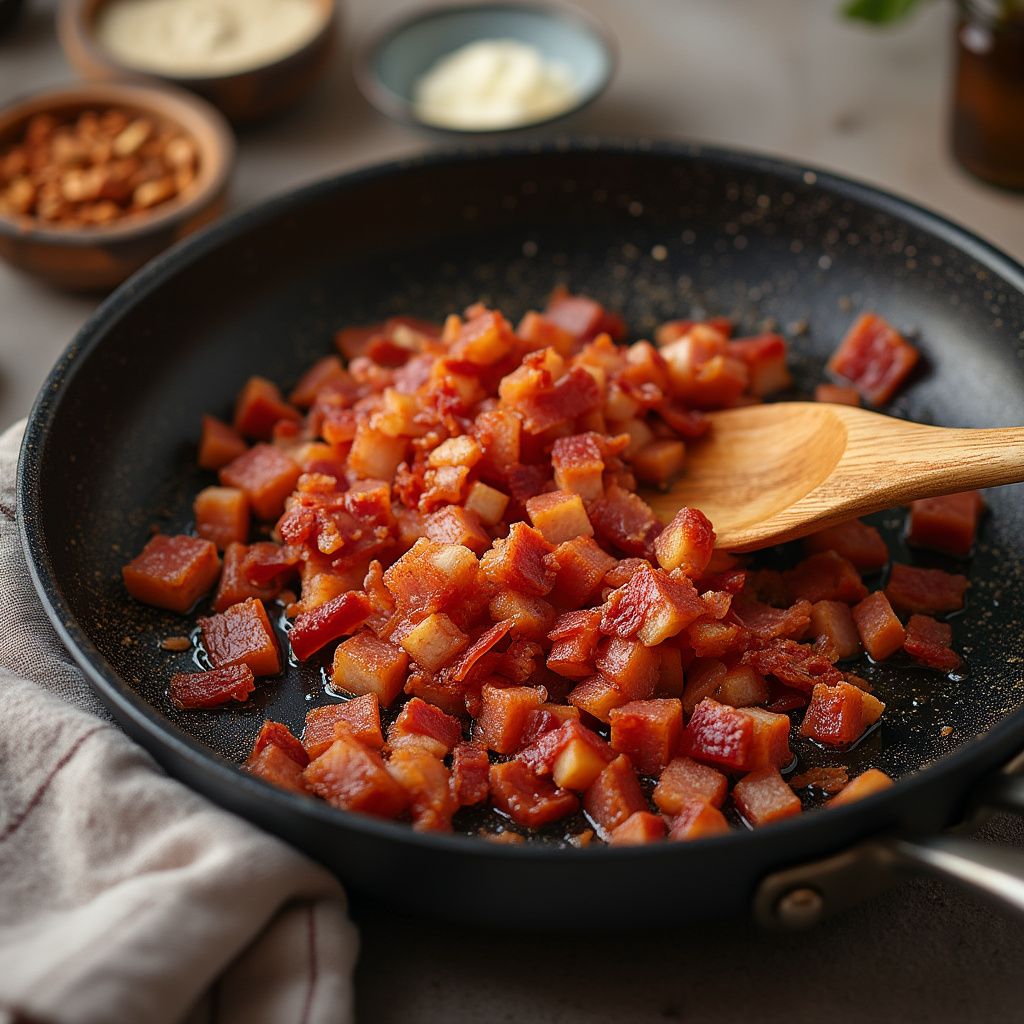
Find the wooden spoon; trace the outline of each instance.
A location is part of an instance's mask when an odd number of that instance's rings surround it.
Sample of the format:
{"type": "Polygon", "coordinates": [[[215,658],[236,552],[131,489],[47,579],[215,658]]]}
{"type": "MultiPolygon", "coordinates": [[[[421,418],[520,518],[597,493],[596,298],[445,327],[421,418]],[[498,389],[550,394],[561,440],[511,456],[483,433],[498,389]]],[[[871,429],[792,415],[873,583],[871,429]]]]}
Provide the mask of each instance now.
{"type": "Polygon", "coordinates": [[[799,537],[830,525],[917,499],[988,486],[1024,481],[1024,427],[989,429],[951,429],[926,426],[843,405],[811,402],[789,402],[741,407],[711,414],[712,428],[706,436],[688,446],[685,472],[668,491],[644,495],[656,513],[667,522],[682,505],[702,510],[713,523],[720,549],[747,551],[799,537]]]}

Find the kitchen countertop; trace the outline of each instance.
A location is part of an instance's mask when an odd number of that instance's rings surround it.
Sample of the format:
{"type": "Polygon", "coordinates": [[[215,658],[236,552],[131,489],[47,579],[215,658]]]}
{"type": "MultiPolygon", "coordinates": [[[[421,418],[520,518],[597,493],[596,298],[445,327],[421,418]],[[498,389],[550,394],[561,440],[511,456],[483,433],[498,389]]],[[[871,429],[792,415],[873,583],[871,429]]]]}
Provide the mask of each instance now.
{"type": "MultiPolygon", "coordinates": [[[[392,917],[361,907],[363,950],[356,981],[361,1021],[400,1022],[520,1021],[573,1024],[739,1021],[834,1022],[909,1020],[956,1022],[1020,1019],[1019,971],[1024,953],[1024,925],[938,882],[917,880],[884,895],[806,935],[765,934],[742,922],[676,927],[666,919],[662,933],[554,936],[490,933],[392,917]]],[[[943,212],[1024,259],[1024,198],[990,189],[965,175],[948,156],[945,137],[951,51],[950,4],[934,4],[907,26],[879,33],[844,23],[837,15],[838,0],[732,0],[590,0],[584,5],[607,21],[620,42],[620,68],[608,94],[564,129],[585,134],[682,137],[767,151],[869,180],[943,212]]],[[[296,113],[242,135],[233,196],[236,209],[305,181],[377,160],[422,152],[435,140],[377,116],[358,95],[342,60],[316,94],[296,113]]],[[[58,293],[0,266],[0,425],[26,414],[47,371],[96,301],[58,293]]],[[[34,87],[72,79],[54,38],[52,2],[33,0],[21,29],[0,43],[0,102],[34,87]]],[[[372,0],[347,0],[345,42],[364,36],[386,6],[372,0]]],[[[1001,817],[986,827],[986,837],[1024,846],[1021,824],[1001,817]]],[[[594,893],[595,900],[614,900],[615,893],[594,893]]]]}

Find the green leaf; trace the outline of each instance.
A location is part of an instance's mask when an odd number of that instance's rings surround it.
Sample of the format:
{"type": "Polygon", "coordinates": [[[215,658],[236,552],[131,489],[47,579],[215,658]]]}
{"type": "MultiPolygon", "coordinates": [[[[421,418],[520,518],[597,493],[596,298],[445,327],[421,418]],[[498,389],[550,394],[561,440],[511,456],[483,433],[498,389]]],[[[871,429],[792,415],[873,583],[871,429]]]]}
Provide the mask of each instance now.
{"type": "Polygon", "coordinates": [[[919,2],[919,0],[850,0],[844,8],[843,12],[847,17],[877,24],[888,24],[905,18],[919,2]]]}

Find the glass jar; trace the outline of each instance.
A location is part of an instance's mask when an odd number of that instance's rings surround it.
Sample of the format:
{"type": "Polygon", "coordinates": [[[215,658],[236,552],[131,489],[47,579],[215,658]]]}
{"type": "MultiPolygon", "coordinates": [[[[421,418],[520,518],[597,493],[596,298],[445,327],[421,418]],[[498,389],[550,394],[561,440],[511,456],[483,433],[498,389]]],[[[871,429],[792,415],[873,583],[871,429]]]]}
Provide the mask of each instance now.
{"type": "Polygon", "coordinates": [[[956,37],[957,54],[952,139],[954,156],[967,170],[983,180],[1009,188],[1024,189],[1024,0],[960,0],[956,37]]]}

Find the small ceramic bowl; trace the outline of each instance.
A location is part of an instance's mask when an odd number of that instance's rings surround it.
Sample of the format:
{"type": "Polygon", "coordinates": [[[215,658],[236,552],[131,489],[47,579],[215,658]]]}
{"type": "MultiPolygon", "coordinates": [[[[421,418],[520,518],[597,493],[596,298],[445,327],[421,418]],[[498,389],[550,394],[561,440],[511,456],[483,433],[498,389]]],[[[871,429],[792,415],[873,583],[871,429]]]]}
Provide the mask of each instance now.
{"type": "Polygon", "coordinates": [[[600,22],[581,9],[558,2],[500,2],[459,4],[421,10],[384,28],[359,50],[355,60],[355,76],[362,93],[379,111],[396,120],[442,132],[466,135],[492,135],[531,128],[565,118],[587,107],[606,89],[614,74],[616,60],[612,37],[600,22]],[[489,130],[462,129],[424,121],[418,114],[414,102],[415,83],[441,59],[466,44],[485,39],[511,39],[532,45],[546,58],[567,67],[575,85],[578,98],[571,107],[530,122],[489,130]]]}
{"type": "Polygon", "coordinates": [[[174,125],[194,141],[198,153],[196,177],[183,192],[147,212],[101,226],[61,227],[30,219],[12,219],[0,214],[0,256],[21,269],[61,287],[93,291],[113,288],[160,251],[217,217],[223,211],[235,148],[230,128],[218,112],[194,96],[163,87],[111,82],[107,83],[83,83],[46,90],[0,108],[0,153],[20,139],[26,122],[35,114],[48,113],[61,118],[88,109],[116,108],[174,125]]]}
{"type": "Polygon", "coordinates": [[[338,16],[336,0],[315,0],[322,13],[322,24],[314,36],[303,46],[270,63],[225,75],[171,75],[125,64],[103,47],[97,39],[95,27],[101,8],[110,0],[62,0],[57,19],[60,42],[71,64],[86,77],[93,79],[139,77],[154,78],[194,92],[213,103],[235,124],[253,123],[278,113],[295,104],[309,92],[326,70],[336,45],[338,16]]]}

